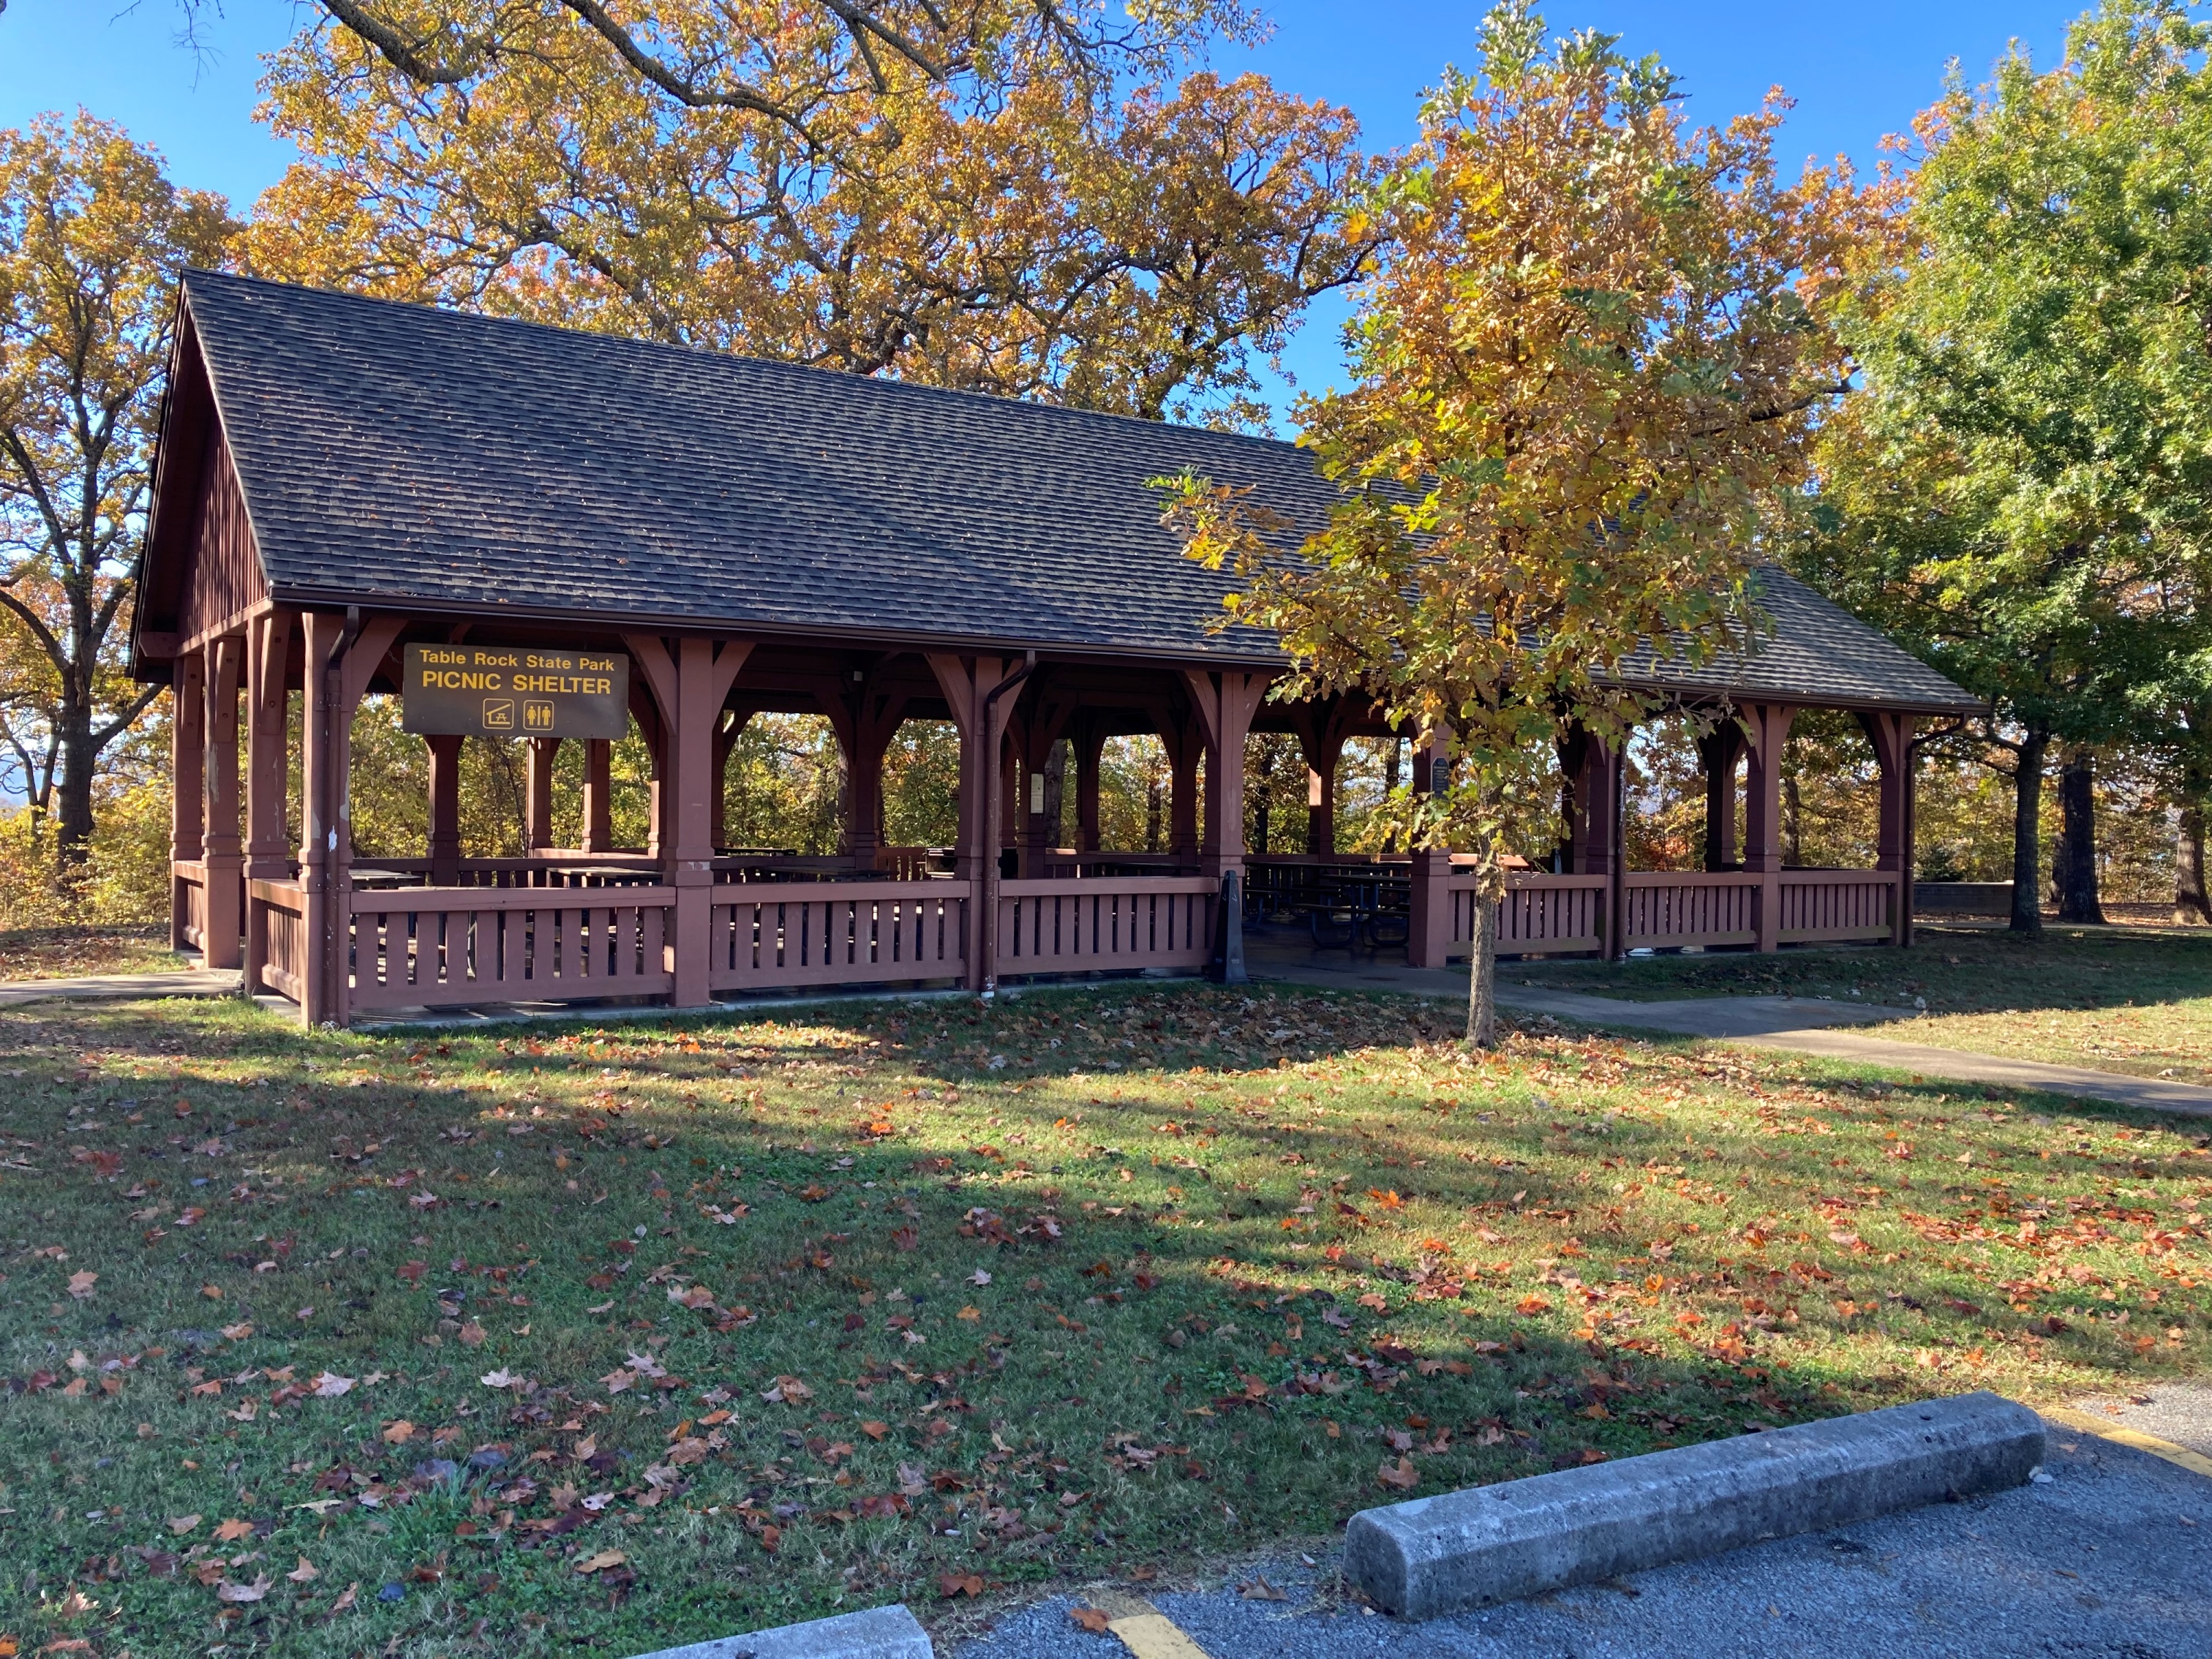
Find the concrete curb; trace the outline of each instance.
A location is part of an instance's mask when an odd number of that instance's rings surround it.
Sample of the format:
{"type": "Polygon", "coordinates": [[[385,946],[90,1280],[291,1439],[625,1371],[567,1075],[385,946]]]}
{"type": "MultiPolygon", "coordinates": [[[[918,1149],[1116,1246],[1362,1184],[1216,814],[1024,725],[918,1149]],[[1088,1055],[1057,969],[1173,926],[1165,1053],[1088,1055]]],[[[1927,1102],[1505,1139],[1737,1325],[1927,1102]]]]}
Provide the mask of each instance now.
{"type": "Polygon", "coordinates": [[[637,1659],[933,1659],[930,1638],[903,1603],[656,1651],[637,1659]]]}
{"type": "Polygon", "coordinates": [[[2033,1411],[1982,1391],[1401,1503],[1354,1515],[1346,1530],[1345,1571],[1377,1604],[1402,1617],[1423,1619],[1723,1552],[1765,1539],[1817,1530],[1936,1501],[2021,1486],[2045,1459],[2045,1425],[2033,1411]]]}

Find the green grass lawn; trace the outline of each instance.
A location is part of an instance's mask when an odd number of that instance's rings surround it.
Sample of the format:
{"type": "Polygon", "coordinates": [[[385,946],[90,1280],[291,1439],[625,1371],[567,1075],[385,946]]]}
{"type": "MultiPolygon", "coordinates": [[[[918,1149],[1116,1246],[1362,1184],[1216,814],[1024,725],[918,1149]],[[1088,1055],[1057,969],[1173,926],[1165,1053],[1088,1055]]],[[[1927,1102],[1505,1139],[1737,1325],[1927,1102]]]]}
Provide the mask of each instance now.
{"type": "Polygon", "coordinates": [[[1900,1008],[1899,1023],[1869,1033],[1923,1043],[2212,1084],[2212,930],[2062,927],[2053,925],[2037,939],[1984,928],[1923,927],[1911,949],[1809,949],[1765,956],[1721,952],[1638,959],[1620,965],[1588,962],[1499,965],[1505,979],[1632,1000],[1781,994],[1900,1008]],[[1917,999],[1927,1003],[1926,1015],[1902,1013],[1917,999]]]}
{"type": "Polygon", "coordinates": [[[307,1034],[241,1002],[27,1007],[0,1015],[0,1630],[25,1652],[74,1639],[102,1654],[437,1655],[648,1648],[904,1597],[932,1618],[1050,1583],[1183,1569],[1209,1556],[1328,1534],[1365,1505],[1921,1395],[1988,1386],[2034,1400],[2128,1389],[2203,1367],[2212,1295],[2205,1138],[2124,1112],[1973,1088],[1896,1085],[1834,1063],[1682,1045],[1523,1034],[1488,1058],[1446,1042],[1453,1011],[1361,995],[1129,984],[1000,1003],[948,1001],[460,1034],[307,1034]]]}
{"type": "Polygon", "coordinates": [[[58,927],[0,931],[0,981],[180,970],[190,965],[184,956],[168,948],[167,927],[123,928],[58,927]]]}

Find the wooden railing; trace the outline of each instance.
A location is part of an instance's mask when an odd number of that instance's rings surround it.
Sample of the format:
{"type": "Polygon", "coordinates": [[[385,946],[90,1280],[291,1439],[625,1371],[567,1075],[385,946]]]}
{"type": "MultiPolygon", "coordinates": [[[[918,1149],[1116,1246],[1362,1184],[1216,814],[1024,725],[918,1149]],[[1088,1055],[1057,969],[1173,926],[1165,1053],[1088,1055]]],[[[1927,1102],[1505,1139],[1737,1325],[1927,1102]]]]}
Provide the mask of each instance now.
{"type": "Polygon", "coordinates": [[[309,946],[306,931],[306,907],[300,882],[255,879],[248,882],[247,926],[248,933],[247,963],[258,964],[256,983],[247,986],[248,992],[273,991],[299,1003],[305,999],[309,946]]]}
{"type": "Polygon", "coordinates": [[[1211,877],[1096,877],[1072,884],[1063,880],[1007,880],[1000,884],[997,974],[1003,975],[1153,969],[1202,969],[1211,956],[1219,884],[1211,877]]]}
{"type": "Polygon", "coordinates": [[[738,991],[957,978],[963,975],[970,884],[952,881],[761,884],[740,898],[728,884],[715,888],[708,938],[708,986],[711,991],[738,991]]]}
{"type": "Polygon", "coordinates": [[[665,939],[675,890],[658,885],[555,890],[522,886],[503,890],[471,887],[356,890],[350,896],[351,1007],[356,1011],[502,1001],[639,996],[666,992],[673,981],[665,939]]]}
{"type": "MultiPolygon", "coordinates": [[[[1499,908],[1498,949],[1501,954],[1531,955],[1599,951],[1604,948],[1608,880],[1604,876],[1558,876],[1517,872],[1508,874],[1506,890],[1499,908]]],[[[1449,879],[1454,943],[1472,945],[1475,934],[1474,881],[1469,877],[1455,876],[1449,879]]]]}
{"type": "Polygon", "coordinates": [[[1751,944],[1757,943],[1762,878],[1756,872],[1649,872],[1627,873],[1622,877],[1622,942],[1625,948],[1660,945],[1751,944]]]}
{"type": "MultiPolygon", "coordinates": [[[[660,880],[660,863],[637,854],[590,854],[561,851],[520,858],[460,860],[447,886],[473,889],[572,888],[655,884],[660,880]]],[[[428,859],[386,859],[363,856],[354,860],[357,878],[366,884],[380,875],[392,875],[428,885],[434,873],[434,865],[428,859]]]]}
{"type": "Polygon", "coordinates": [[[1777,874],[1778,938],[1778,942],[1877,940],[1891,938],[1899,877],[1893,872],[1784,870],[1777,874]]]}
{"type": "Polygon", "coordinates": [[[204,950],[206,944],[207,916],[207,876],[204,864],[198,861],[172,860],[173,902],[173,943],[204,950]]]}

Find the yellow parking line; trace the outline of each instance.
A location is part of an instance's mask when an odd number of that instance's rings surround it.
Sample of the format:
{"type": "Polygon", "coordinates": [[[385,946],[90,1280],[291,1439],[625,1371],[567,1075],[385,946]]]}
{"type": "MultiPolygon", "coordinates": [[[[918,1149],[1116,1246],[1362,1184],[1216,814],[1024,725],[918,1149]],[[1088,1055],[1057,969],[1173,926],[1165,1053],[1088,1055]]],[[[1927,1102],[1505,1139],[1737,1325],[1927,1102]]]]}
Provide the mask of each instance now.
{"type": "Polygon", "coordinates": [[[1204,1650],[1168,1618],[1154,1610],[1115,1619],[1107,1626],[1136,1659],[1210,1659],[1204,1650]]]}
{"type": "Polygon", "coordinates": [[[2212,1479],[2212,1460],[2185,1447],[2093,1414],[2063,1407],[2041,1407],[2041,1414],[2051,1420],[2154,1455],[2199,1475],[2212,1479]]]}

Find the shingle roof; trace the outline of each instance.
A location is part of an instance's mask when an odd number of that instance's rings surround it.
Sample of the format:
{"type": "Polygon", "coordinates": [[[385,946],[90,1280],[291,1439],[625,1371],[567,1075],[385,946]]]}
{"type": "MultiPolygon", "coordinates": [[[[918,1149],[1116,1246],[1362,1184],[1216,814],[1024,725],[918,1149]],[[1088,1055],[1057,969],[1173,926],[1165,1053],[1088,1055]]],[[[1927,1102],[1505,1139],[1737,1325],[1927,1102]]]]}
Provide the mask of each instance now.
{"type": "MultiPolygon", "coordinates": [[[[532,616],[583,612],[638,623],[1218,660],[1273,660],[1260,636],[1210,634],[1224,581],[1181,556],[1148,480],[1188,469],[1239,487],[1297,522],[1318,522],[1331,494],[1302,451],[1277,442],[196,271],[185,277],[186,304],[272,592],[281,602],[355,602],[532,616]]],[[[1972,704],[1955,686],[1785,577],[1770,601],[1781,635],[1732,679],[1744,687],[1936,708],[1972,704]]]]}

